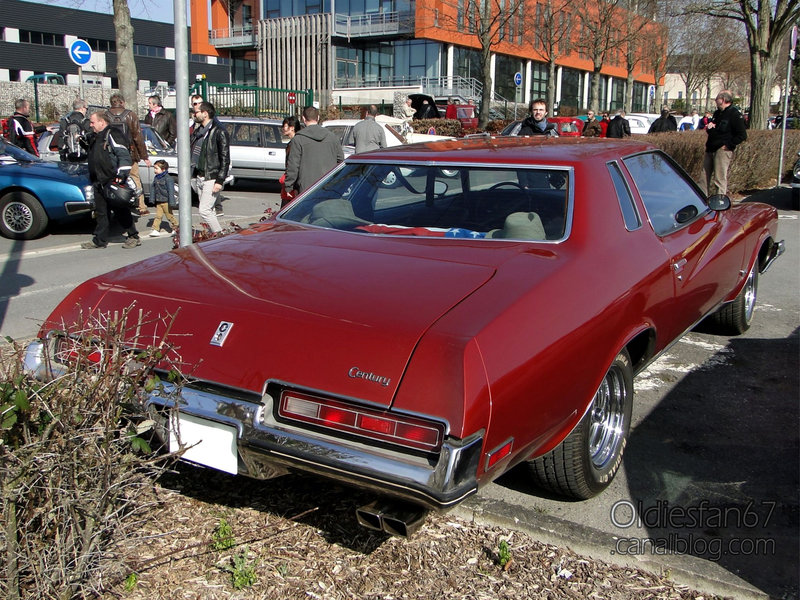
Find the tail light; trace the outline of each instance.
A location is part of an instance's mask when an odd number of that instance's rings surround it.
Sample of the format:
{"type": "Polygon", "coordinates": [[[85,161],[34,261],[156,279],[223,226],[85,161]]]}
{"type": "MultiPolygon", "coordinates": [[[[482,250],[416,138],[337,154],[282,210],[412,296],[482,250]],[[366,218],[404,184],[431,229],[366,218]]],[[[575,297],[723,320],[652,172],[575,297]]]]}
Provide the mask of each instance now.
{"type": "Polygon", "coordinates": [[[328,399],[324,399],[300,393],[287,391],[282,393],[278,413],[283,418],[311,424],[325,428],[428,452],[436,451],[442,443],[443,425],[413,417],[368,409],[328,399]]]}

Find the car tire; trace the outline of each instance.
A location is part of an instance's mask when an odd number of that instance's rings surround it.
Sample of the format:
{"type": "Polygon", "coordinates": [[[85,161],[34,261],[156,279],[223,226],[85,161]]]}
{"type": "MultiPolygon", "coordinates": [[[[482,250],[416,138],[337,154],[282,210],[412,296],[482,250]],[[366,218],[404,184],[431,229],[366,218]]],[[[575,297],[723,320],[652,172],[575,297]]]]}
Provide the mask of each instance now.
{"type": "Polygon", "coordinates": [[[792,187],[792,210],[800,210],[800,187],[792,187]]]}
{"type": "Polygon", "coordinates": [[[758,263],[756,260],[741,291],[733,301],[724,305],[705,319],[703,323],[702,331],[721,335],[740,335],[749,329],[751,323],[757,297],[758,279],[758,263]]]}
{"type": "Polygon", "coordinates": [[[32,195],[26,192],[14,191],[4,195],[0,200],[0,232],[3,236],[11,239],[26,240],[37,238],[43,233],[48,224],[48,217],[40,202],[32,195]]]}
{"type": "Polygon", "coordinates": [[[628,351],[622,350],[614,359],[584,416],[576,427],[558,446],[548,453],[528,462],[535,482],[541,487],[553,493],[575,499],[587,499],[603,491],[611,482],[619,469],[630,428],[633,399],[633,371],[628,351]]]}

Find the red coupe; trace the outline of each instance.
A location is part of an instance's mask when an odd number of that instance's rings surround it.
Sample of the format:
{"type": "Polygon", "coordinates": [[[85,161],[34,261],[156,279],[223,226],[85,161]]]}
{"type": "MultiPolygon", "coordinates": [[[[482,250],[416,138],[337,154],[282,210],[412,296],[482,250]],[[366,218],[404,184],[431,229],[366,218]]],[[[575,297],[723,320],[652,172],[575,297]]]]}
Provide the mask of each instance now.
{"type": "MultiPolygon", "coordinates": [[[[264,479],[297,469],[373,491],[387,502],[358,510],[360,523],[392,533],[409,534],[423,509],[448,509],[514,466],[528,469],[535,484],[572,498],[587,498],[605,489],[619,468],[630,425],[634,375],[701,320],[726,335],[747,330],[755,307],[758,278],[781,252],[775,208],[754,202],[732,206],[727,196],[706,197],[670,157],[647,143],[598,139],[478,138],[395,147],[352,157],[283,210],[275,220],[232,235],[176,250],[89,280],[76,288],[51,315],[27,353],[27,368],[45,378],[54,370],[71,333],[132,306],[143,319],[128,344],[138,349],[168,337],[179,352],[185,385],[162,384],[147,399],[156,410],[177,406],[177,416],[163,419],[165,441],[172,448],[189,446],[183,459],[233,473],[264,479]]],[[[168,355],[162,366],[165,371],[179,363],[168,355]]]]}

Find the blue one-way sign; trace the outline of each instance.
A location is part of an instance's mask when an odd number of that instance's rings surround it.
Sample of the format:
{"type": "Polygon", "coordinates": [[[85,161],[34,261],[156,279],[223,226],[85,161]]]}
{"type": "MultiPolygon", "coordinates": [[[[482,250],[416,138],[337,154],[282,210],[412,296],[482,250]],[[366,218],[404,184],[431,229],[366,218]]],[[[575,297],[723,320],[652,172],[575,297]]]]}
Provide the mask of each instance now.
{"type": "Polygon", "coordinates": [[[79,66],[84,66],[90,62],[92,56],[92,52],[91,48],[87,42],[78,38],[69,46],[69,55],[72,62],[79,66]]]}

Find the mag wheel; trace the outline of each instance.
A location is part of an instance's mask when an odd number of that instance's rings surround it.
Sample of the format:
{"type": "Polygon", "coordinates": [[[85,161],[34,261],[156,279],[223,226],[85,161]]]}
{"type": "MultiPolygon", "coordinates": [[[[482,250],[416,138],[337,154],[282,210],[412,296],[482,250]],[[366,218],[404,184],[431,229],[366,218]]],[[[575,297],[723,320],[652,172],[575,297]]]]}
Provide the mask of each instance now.
{"type": "Polygon", "coordinates": [[[42,206],[34,196],[25,192],[15,191],[7,194],[0,198],[0,232],[5,237],[12,239],[24,240],[33,239],[42,234],[48,223],[48,218],[42,206]]]}
{"type": "Polygon", "coordinates": [[[578,425],[561,444],[550,452],[529,462],[535,480],[539,485],[557,494],[578,499],[585,499],[596,495],[608,486],[613,479],[620,466],[630,427],[633,398],[633,376],[631,362],[627,352],[623,350],[615,358],[594,396],[590,406],[578,425]]]}
{"type": "Polygon", "coordinates": [[[758,278],[758,261],[756,261],[748,275],[743,288],[733,301],[720,307],[717,311],[709,316],[703,323],[709,332],[722,335],[740,335],[749,329],[751,322],[757,298],[758,278]]]}

